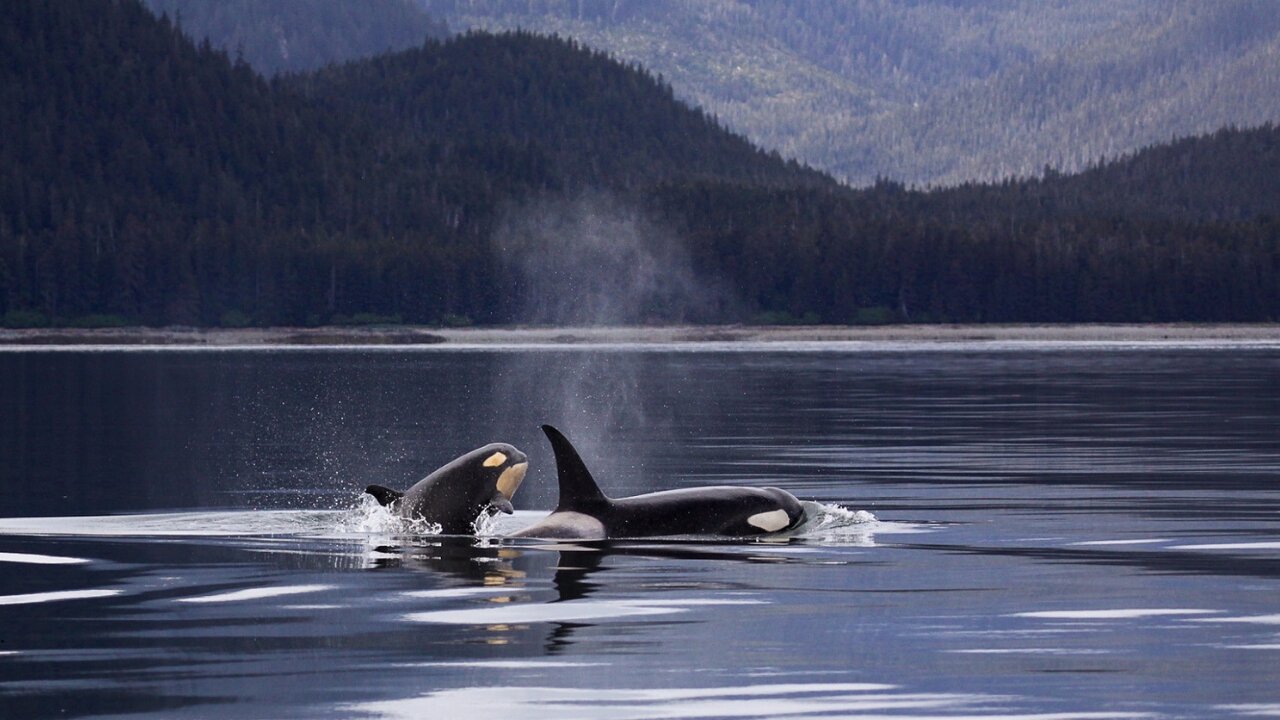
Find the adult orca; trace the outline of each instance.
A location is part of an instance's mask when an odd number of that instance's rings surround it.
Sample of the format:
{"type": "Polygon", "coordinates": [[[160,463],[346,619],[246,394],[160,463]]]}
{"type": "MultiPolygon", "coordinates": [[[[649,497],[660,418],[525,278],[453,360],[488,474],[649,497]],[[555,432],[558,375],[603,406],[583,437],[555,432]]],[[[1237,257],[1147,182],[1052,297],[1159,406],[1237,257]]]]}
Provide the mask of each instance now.
{"type": "Polygon", "coordinates": [[[469,452],[434,471],[403,493],[378,485],[371,485],[365,490],[382,504],[406,518],[440,524],[442,534],[474,534],[474,521],[481,513],[499,511],[510,514],[513,510],[511,499],[525,476],[528,466],[527,456],[510,444],[493,443],[469,452]]]}
{"type": "Polygon", "coordinates": [[[569,440],[551,425],[543,425],[542,429],[552,446],[556,461],[559,487],[559,501],[554,511],[545,519],[512,535],[514,537],[596,539],[700,535],[742,537],[777,532],[795,527],[805,519],[805,513],[798,499],[782,489],[729,486],[713,486],[663,491],[612,500],[603,493],[569,440]]]}

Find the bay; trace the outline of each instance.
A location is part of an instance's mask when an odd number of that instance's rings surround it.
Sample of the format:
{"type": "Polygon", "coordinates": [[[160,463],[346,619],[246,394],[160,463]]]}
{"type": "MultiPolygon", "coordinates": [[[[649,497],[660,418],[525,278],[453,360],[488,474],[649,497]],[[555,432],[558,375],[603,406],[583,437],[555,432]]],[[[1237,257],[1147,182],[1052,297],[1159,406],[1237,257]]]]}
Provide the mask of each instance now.
{"type": "Polygon", "coordinates": [[[0,351],[0,702],[6,717],[1004,717],[1252,717],[1280,711],[1280,349],[1269,346],[1087,345],[727,344],[667,346],[0,351]],[[810,522],[793,534],[763,541],[677,539],[564,544],[502,539],[555,504],[554,463],[537,427],[544,422],[567,432],[610,495],[719,483],[781,486],[808,502],[810,522]],[[516,444],[532,458],[515,513],[471,538],[409,534],[359,493],[369,483],[405,487],[457,454],[497,439],[516,444]]]}

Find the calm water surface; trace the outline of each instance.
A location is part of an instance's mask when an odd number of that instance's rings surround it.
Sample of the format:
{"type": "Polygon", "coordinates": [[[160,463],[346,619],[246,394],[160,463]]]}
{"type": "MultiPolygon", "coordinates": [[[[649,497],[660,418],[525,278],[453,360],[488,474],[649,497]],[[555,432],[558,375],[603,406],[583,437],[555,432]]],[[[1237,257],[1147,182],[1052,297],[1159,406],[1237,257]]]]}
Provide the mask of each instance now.
{"type": "Polygon", "coordinates": [[[518,349],[0,352],[0,717],[640,718],[853,717],[1186,718],[1280,716],[1280,347],[960,347],[856,345],[779,349],[775,346],[518,349]],[[645,541],[557,545],[499,537],[540,517],[555,501],[554,464],[537,426],[547,421],[564,429],[612,495],[713,483],[782,486],[810,503],[811,521],[790,536],[761,542],[645,541]],[[532,456],[515,514],[467,539],[409,534],[358,494],[369,482],[403,488],[459,453],[496,439],[516,444],[532,456]]]}

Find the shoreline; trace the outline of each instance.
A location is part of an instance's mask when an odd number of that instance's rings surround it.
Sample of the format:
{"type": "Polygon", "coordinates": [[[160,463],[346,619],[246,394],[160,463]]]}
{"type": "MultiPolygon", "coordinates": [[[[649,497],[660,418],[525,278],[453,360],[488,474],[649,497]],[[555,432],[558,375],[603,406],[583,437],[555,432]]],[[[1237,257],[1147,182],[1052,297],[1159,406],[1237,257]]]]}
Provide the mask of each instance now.
{"type": "Polygon", "coordinates": [[[1159,324],[1060,324],[825,326],[749,326],[745,325],[628,327],[507,327],[446,329],[411,326],[384,327],[254,328],[234,329],[158,328],[136,327],[97,329],[0,329],[0,348],[83,347],[160,347],[171,346],[220,348],[249,347],[390,346],[489,346],[731,344],[736,343],[894,343],[967,344],[1032,342],[1073,343],[1280,343],[1280,324],[1163,323],[1159,324]]]}

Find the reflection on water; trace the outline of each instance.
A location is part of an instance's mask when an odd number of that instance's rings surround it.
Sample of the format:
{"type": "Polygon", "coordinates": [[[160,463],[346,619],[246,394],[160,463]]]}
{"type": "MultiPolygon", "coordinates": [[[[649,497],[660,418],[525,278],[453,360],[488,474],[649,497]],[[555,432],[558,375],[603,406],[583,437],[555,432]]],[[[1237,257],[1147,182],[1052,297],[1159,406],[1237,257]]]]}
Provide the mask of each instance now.
{"type": "MultiPolygon", "coordinates": [[[[904,692],[890,685],[863,683],[815,683],[811,684],[772,684],[702,688],[665,688],[660,690],[584,689],[561,687],[496,687],[452,689],[409,699],[374,702],[352,707],[353,712],[386,718],[416,718],[446,716],[466,707],[468,717],[496,720],[510,718],[645,720],[651,718],[703,718],[881,716],[920,718],[953,716],[1012,717],[998,713],[1008,698],[979,695],[904,692]]],[[[1143,713],[1058,713],[1040,718],[1060,720],[1149,717],[1143,713]]]]}
{"type": "Polygon", "coordinates": [[[1264,716],[1280,709],[1280,397],[1280,353],[1269,349],[1053,351],[1035,348],[994,352],[555,352],[0,353],[0,706],[5,717],[130,716],[155,717],[600,717],[1179,718],[1264,716]],[[540,421],[569,428],[607,491],[615,495],[718,482],[781,486],[808,500],[809,521],[791,534],[745,542],[689,538],[565,543],[502,538],[542,517],[554,501],[554,466],[537,430],[540,421]],[[369,482],[403,488],[457,453],[498,438],[520,445],[533,459],[513,516],[496,517],[479,537],[438,536],[407,526],[357,494],[369,482]]]}

